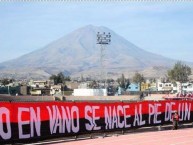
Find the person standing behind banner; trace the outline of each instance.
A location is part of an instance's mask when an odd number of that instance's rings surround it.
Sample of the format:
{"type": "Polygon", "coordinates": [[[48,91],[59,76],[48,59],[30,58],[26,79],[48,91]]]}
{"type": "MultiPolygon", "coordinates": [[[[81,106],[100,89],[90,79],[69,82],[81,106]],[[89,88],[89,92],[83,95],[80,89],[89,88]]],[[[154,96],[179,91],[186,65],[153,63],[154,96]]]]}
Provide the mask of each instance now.
{"type": "Polygon", "coordinates": [[[178,125],[179,119],[180,118],[177,111],[174,111],[174,114],[172,116],[173,126],[173,130],[177,130],[178,129],[178,125]]]}

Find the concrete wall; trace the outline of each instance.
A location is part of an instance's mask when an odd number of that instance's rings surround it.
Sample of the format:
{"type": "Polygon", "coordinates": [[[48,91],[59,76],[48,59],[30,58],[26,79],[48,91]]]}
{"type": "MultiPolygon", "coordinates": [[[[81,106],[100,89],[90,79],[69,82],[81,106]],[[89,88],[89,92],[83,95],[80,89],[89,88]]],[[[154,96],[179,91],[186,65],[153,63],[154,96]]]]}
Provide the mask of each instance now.
{"type": "Polygon", "coordinates": [[[55,101],[55,97],[53,96],[12,96],[8,95],[0,94],[0,101],[55,101]]]}
{"type": "MultiPolygon", "coordinates": [[[[140,99],[139,95],[122,95],[118,96],[65,96],[65,99],[68,101],[77,101],[75,100],[79,101],[83,100],[94,101],[94,100],[99,101],[139,101],[140,99]]],[[[143,98],[145,100],[164,100],[163,96],[164,98],[164,96],[168,96],[168,94],[152,94],[143,98]]],[[[169,96],[174,96],[174,94],[170,94],[169,96]]]]}
{"type": "Polygon", "coordinates": [[[77,96],[107,96],[107,90],[105,89],[74,89],[74,94],[72,95],[77,96]]]}
{"type": "Polygon", "coordinates": [[[122,96],[65,96],[65,98],[67,101],[74,100],[81,101],[79,100],[84,100],[93,101],[91,100],[95,101],[93,100],[100,101],[108,101],[106,100],[113,101],[123,101],[121,100],[126,101],[139,100],[139,95],[128,95],[130,96],[126,95],[128,96],[124,95],[120,95],[122,96]]]}

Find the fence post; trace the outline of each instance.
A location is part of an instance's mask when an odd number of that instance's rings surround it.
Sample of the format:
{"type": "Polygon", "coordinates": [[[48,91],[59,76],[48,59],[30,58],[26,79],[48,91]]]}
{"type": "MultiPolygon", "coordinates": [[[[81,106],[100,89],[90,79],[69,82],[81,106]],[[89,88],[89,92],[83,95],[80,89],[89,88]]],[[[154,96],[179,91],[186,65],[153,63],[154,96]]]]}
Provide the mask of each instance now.
{"type": "Polygon", "coordinates": [[[75,135],[75,139],[76,141],[78,137],[76,136],[78,135],[75,135]]]}
{"type": "Polygon", "coordinates": [[[106,137],[106,133],[104,131],[103,136],[103,138],[106,137]]]}
{"type": "Polygon", "coordinates": [[[124,130],[122,128],[122,133],[124,136],[124,130]]]}
{"type": "Polygon", "coordinates": [[[161,131],[162,129],[160,124],[158,127],[158,131],[161,131]]]}

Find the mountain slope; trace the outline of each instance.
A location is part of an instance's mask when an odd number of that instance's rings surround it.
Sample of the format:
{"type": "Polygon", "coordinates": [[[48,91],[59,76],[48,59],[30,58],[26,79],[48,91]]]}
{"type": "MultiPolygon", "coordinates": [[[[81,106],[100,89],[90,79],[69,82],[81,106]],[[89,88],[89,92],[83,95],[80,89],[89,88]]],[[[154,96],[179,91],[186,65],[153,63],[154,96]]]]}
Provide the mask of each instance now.
{"type": "Polygon", "coordinates": [[[98,27],[90,25],[78,29],[67,35],[49,44],[43,48],[22,56],[16,59],[5,62],[0,64],[0,68],[4,70],[8,69],[29,68],[36,68],[41,69],[49,73],[56,71],[67,71],[71,73],[71,74],[86,70],[95,69],[100,67],[99,63],[100,53],[100,45],[96,45],[96,36],[97,32],[110,32],[112,37],[111,40],[111,44],[106,47],[105,54],[105,59],[104,66],[109,70],[113,70],[120,71],[124,69],[132,70],[143,69],[154,66],[169,66],[173,65],[175,61],[159,55],[148,52],[136,46],[106,27],[98,27]]]}

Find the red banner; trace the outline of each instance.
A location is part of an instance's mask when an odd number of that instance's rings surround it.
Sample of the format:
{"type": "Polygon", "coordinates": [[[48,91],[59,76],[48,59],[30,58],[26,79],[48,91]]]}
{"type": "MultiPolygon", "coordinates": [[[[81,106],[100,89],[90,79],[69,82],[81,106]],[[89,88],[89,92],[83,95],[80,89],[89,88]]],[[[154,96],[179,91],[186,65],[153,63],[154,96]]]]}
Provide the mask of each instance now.
{"type": "Polygon", "coordinates": [[[80,134],[92,132],[96,132],[112,130],[130,129],[138,127],[159,125],[171,123],[172,119],[172,114],[176,109],[180,116],[180,122],[193,122],[193,101],[179,100],[177,101],[161,101],[157,102],[153,101],[137,102],[108,102],[104,103],[96,102],[26,102],[0,102],[0,142],[21,142],[29,139],[33,141],[34,139],[39,140],[49,137],[55,137],[59,136],[80,134]]]}

